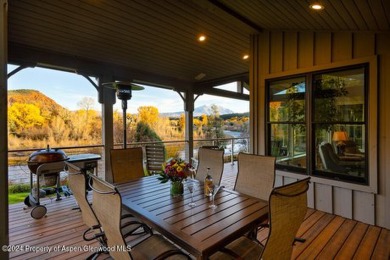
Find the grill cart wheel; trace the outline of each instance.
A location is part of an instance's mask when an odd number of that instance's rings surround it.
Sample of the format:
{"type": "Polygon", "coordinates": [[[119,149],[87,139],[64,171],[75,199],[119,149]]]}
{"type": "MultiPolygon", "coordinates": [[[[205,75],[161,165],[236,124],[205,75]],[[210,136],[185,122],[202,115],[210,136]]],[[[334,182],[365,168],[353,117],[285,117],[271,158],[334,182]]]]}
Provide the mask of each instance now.
{"type": "Polygon", "coordinates": [[[38,205],[34,207],[31,212],[31,217],[35,219],[39,219],[45,216],[47,212],[47,208],[45,206],[41,205],[38,205]]]}

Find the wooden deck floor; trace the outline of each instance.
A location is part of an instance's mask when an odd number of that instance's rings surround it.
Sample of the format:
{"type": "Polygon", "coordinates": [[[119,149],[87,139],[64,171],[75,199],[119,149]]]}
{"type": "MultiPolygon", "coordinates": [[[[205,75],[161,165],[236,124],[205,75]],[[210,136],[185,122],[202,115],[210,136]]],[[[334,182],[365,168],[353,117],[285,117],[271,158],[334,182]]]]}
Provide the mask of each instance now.
{"type": "MultiPolygon", "coordinates": [[[[81,212],[71,209],[76,206],[73,196],[58,201],[47,199],[42,199],[48,210],[47,216],[39,220],[31,219],[29,208],[25,209],[23,203],[9,206],[9,221],[10,243],[15,251],[9,254],[11,259],[85,259],[90,253],[87,249],[96,249],[97,243],[83,241],[82,235],[86,228],[81,219],[81,212]]],[[[307,240],[303,243],[297,243],[293,252],[293,259],[382,259],[386,260],[390,259],[390,231],[379,227],[369,225],[311,209],[309,209],[305,220],[297,235],[307,240]]],[[[232,187],[235,180],[236,167],[228,164],[225,167],[224,177],[222,181],[226,187],[232,187]]],[[[258,235],[260,240],[265,240],[267,235],[265,230],[258,235]]],[[[98,258],[103,259],[108,256],[98,258]]]]}

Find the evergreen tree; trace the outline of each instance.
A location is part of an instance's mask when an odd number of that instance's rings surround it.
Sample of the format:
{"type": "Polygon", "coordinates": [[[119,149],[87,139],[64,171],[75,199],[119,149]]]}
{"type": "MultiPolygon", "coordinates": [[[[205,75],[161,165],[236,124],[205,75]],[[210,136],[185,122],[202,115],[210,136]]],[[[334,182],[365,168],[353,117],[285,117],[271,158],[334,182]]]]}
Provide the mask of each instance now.
{"type": "Polygon", "coordinates": [[[162,141],[161,139],[153,129],[146,123],[141,121],[137,123],[136,131],[135,136],[136,142],[153,142],[162,141]]]}

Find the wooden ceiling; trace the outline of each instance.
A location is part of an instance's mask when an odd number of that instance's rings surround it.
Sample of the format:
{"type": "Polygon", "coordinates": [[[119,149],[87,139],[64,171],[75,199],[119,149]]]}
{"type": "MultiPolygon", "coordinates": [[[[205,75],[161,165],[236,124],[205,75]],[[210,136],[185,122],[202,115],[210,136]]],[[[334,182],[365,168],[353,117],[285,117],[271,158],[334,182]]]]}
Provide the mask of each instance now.
{"type": "Polygon", "coordinates": [[[141,0],[9,0],[8,12],[9,32],[9,62],[16,64],[47,66],[73,70],[81,74],[111,77],[118,80],[131,80],[178,88],[184,88],[200,84],[211,85],[235,79],[242,80],[247,78],[250,61],[241,59],[243,55],[249,53],[249,36],[263,30],[358,31],[390,31],[390,0],[322,0],[325,9],[318,12],[313,11],[308,8],[310,1],[298,0],[141,0]],[[198,43],[197,36],[203,32],[207,37],[206,43],[198,43]],[[206,74],[202,79],[196,79],[200,73],[206,74]]]}

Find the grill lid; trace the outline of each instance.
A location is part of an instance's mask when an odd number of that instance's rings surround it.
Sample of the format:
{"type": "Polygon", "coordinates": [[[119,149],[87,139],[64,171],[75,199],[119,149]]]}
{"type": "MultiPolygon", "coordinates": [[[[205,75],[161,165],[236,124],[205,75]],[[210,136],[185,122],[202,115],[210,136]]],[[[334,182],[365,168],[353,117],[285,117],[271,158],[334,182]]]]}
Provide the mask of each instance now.
{"type": "Polygon", "coordinates": [[[68,160],[68,158],[64,151],[63,151],[59,149],[51,149],[48,144],[46,149],[38,150],[32,153],[29,157],[28,162],[28,166],[31,172],[36,173],[37,168],[42,164],[44,163],[55,162],[61,161],[68,160]]]}

